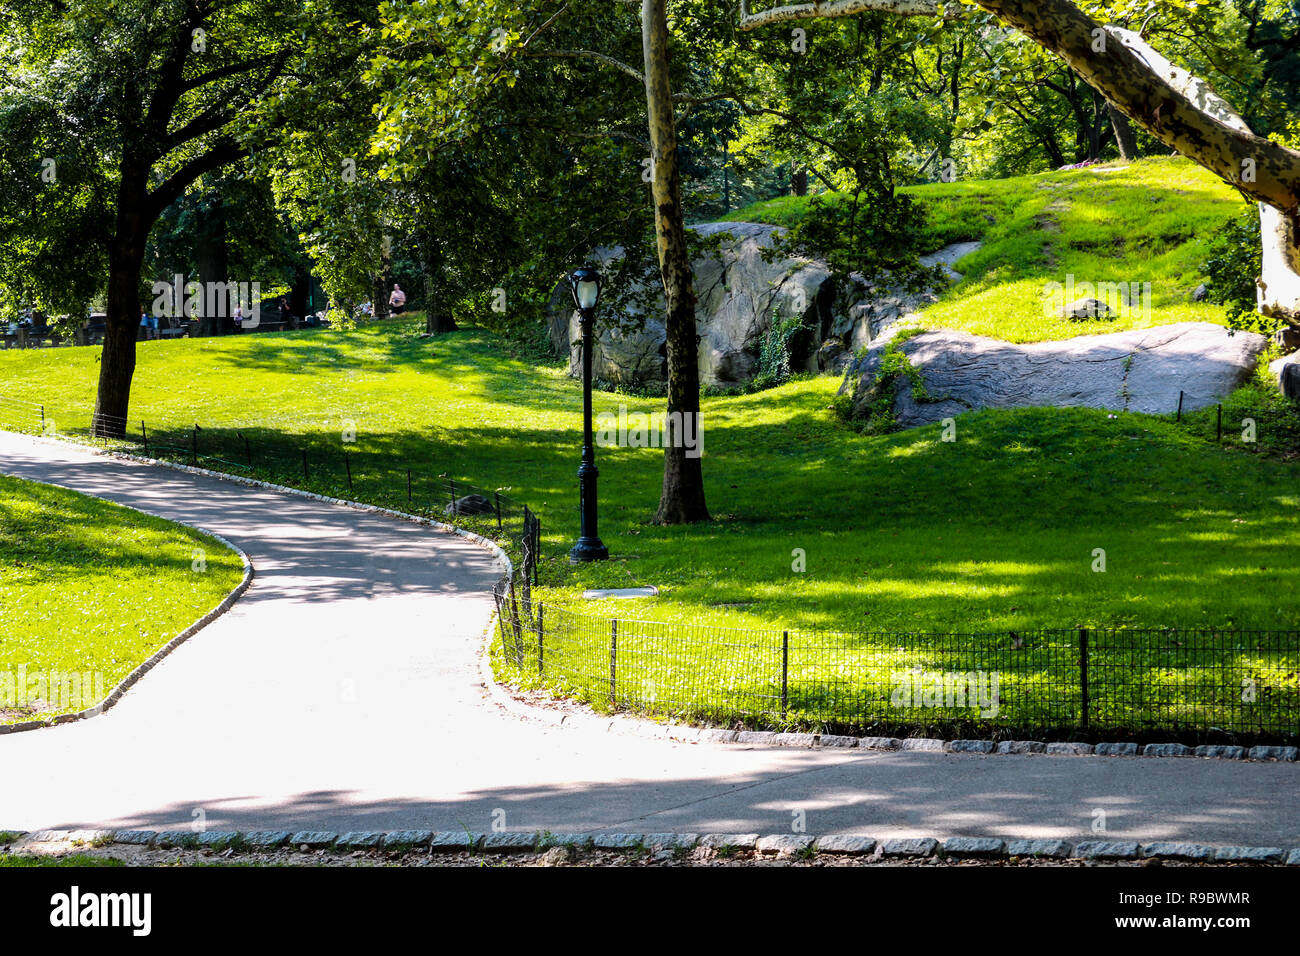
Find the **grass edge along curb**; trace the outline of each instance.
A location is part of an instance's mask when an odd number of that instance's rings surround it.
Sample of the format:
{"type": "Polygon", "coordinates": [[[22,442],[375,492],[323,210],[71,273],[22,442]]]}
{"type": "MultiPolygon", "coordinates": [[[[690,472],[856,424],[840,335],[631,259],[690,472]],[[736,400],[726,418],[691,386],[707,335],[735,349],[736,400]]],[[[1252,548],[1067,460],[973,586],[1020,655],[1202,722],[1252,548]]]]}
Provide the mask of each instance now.
{"type": "Polygon", "coordinates": [[[68,491],[143,515],[160,519],[201,534],[216,541],[237,555],[242,563],[242,580],[213,608],[183,629],[122,678],[103,700],[93,706],[74,713],[60,715],[49,720],[36,719],[17,723],[0,725],[0,735],[36,730],[98,716],[106,712],[118,702],[133,685],[178,647],[227,612],[251,585],[255,572],[249,556],[241,548],[219,535],[207,529],[155,514],[99,496],[50,482],[24,478],[23,481],[68,491]]]}
{"type": "Polygon", "coordinates": [[[748,851],[756,858],[805,858],[819,854],[880,859],[1008,860],[1016,859],[1111,862],[1155,860],[1300,866],[1300,847],[1218,846],[1181,841],[1087,840],[1077,843],[1066,840],[980,837],[877,839],[864,835],[830,835],[818,837],[804,834],[640,833],[520,831],[493,832],[412,830],[339,832],[324,830],[201,831],[83,830],[0,831],[0,848],[10,853],[43,844],[64,843],[100,848],[115,845],[184,849],[234,849],[250,852],[305,848],[322,851],[382,850],[433,853],[478,852],[487,854],[540,853],[555,847],[611,851],[638,857],[650,851],[666,851],[683,858],[696,848],[712,848],[720,857],[748,851]]]}

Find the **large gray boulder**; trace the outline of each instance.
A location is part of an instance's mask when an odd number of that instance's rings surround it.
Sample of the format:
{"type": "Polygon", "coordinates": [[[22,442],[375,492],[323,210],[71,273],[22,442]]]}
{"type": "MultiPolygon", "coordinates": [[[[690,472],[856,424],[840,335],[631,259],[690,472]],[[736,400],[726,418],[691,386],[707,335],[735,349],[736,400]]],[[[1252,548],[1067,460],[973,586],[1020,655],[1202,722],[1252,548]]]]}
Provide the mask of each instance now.
{"type": "MultiPolygon", "coordinates": [[[[693,262],[701,382],[723,388],[747,382],[756,373],[760,344],[772,327],[775,313],[782,318],[799,317],[811,330],[828,326],[833,295],[829,271],[819,263],[799,258],[776,258],[769,263],[762,257],[780,227],[740,222],[695,225],[690,229],[704,237],[727,232],[732,238],[722,238],[717,255],[706,255],[693,262]]],[[[598,379],[623,385],[650,387],[666,384],[665,303],[662,291],[654,283],[644,296],[651,306],[643,313],[634,303],[625,307],[620,325],[633,331],[623,331],[599,320],[593,356],[593,375],[598,379]]],[[[567,286],[562,282],[553,294],[548,318],[553,344],[559,353],[569,353],[571,374],[580,374],[580,328],[567,286]]],[[[815,350],[820,341],[805,345],[795,359],[800,369],[815,370],[815,350]]],[[[605,268],[624,253],[618,248],[597,250],[595,259],[605,268]]]]}
{"type": "MultiPolygon", "coordinates": [[[[972,409],[1044,406],[1080,406],[1156,414],[1176,411],[1181,390],[1184,410],[1195,410],[1215,403],[1241,384],[1252,371],[1268,340],[1259,334],[1239,332],[1231,336],[1224,327],[1202,322],[1190,322],[1137,330],[1023,345],[952,331],[927,332],[902,341],[898,346],[921,376],[930,401],[917,402],[904,375],[897,384],[894,406],[898,425],[905,428],[934,423],[972,409]]],[[[849,369],[840,393],[854,394],[854,414],[863,415],[874,396],[874,387],[888,341],[880,341],[849,369]]]]}
{"type": "MultiPolygon", "coordinates": [[[[930,294],[907,295],[885,286],[872,286],[857,278],[847,296],[836,294],[829,269],[822,262],[798,257],[763,258],[781,227],[755,223],[723,222],[689,227],[702,237],[726,233],[716,252],[693,261],[701,382],[718,387],[732,387],[750,381],[758,372],[760,347],[777,319],[798,318],[803,329],[791,343],[791,371],[841,373],[857,350],[935,298],[930,294]]],[[[599,321],[593,353],[593,373],[596,379],[632,387],[661,387],[666,383],[665,302],[656,280],[622,309],[621,323],[599,321]]],[[[569,354],[571,375],[580,375],[580,328],[567,285],[560,282],[551,298],[547,319],[556,354],[569,354]]],[[[924,259],[924,264],[945,266],[951,279],[959,277],[948,266],[980,245],[963,242],[924,259]]],[[[604,269],[622,256],[622,249],[597,249],[594,258],[604,269]]]]}

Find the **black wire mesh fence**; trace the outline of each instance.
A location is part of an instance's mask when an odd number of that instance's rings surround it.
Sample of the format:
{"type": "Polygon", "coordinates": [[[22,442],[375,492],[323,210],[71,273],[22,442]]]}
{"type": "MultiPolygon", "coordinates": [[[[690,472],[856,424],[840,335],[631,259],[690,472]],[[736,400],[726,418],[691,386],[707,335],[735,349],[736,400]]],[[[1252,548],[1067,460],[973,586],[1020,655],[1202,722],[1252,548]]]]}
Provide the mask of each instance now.
{"type": "Polygon", "coordinates": [[[513,557],[517,578],[526,574],[537,581],[541,530],[537,516],[525,505],[499,490],[476,485],[426,462],[403,462],[382,453],[361,454],[339,436],[293,436],[262,426],[151,425],[145,420],[131,421],[95,412],[84,426],[57,425],[44,406],[0,394],[0,428],[21,432],[53,434],[147,457],[198,466],[316,492],[330,497],[351,498],[439,519],[504,543],[513,557]]]}
{"type": "Polygon", "coordinates": [[[1274,407],[1250,406],[1229,400],[1191,412],[1183,408],[1185,396],[1180,392],[1179,406],[1174,415],[1175,421],[1190,433],[1214,442],[1251,451],[1280,451],[1300,449],[1300,407],[1290,402],[1280,402],[1274,407]]]}
{"type": "Polygon", "coordinates": [[[1165,739],[1275,741],[1300,739],[1300,631],[1254,631],[1086,629],[970,633],[761,631],[592,617],[502,591],[498,632],[502,655],[514,679],[612,710],[633,710],[675,720],[747,727],[819,728],[826,732],[865,734],[913,734],[921,730],[952,737],[1091,735],[1116,741],[1152,735],[1165,739]]]}

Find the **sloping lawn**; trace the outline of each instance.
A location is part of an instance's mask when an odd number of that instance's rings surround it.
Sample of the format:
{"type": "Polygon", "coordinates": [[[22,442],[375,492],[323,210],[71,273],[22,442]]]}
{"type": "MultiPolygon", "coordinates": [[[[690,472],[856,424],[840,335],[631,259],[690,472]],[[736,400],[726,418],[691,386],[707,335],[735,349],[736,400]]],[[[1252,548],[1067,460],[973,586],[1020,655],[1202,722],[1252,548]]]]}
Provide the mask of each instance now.
{"type": "MultiPolygon", "coordinates": [[[[932,251],[956,241],[982,240],[986,245],[955,264],[963,279],[918,317],[918,324],[930,329],[949,328],[1016,342],[1044,341],[1186,321],[1224,322],[1223,307],[1192,301],[1192,293],[1202,280],[1198,267],[1204,258],[1204,241],[1240,212],[1243,202],[1225,183],[1184,158],[1157,158],[1072,171],[996,180],[931,184],[900,189],[920,201],[930,213],[927,245],[932,251]],[[1044,296],[1047,283],[1066,285],[1072,275],[1076,291],[1071,301],[1089,296],[1082,283],[1126,283],[1147,301],[1145,287],[1150,282],[1150,308],[1118,308],[1114,320],[1072,321],[1051,313],[1044,296]]],[[[734,211],[727,219],[789,225],[807,212],[808,197],[786,197],[734,211]]],[[[1064,289],[1054,305],[1065,304],[1064,289]]]]}
{"type": "MultiPolygon", "coordinates": [[[[141,343],[131,419],[147,421],[153,451],[188,460],[196,421],[204,463],[221,468],[252,474],[308,489],[442,516],[447,476],[505,492],[541,514],[544,552],[540,596],[561,625],[564,605],[589,622],[547,638],[548,684],[602,704],[609,699],[609,617],[622,618],[618,704],[653,710],[674,698],[673,714],[727,720],[762,712],[783,725],[822,726],[845,708],[844,726],[889,715],[891,674],[913,666],[934,669],[952,657],[922,637],[896,638],[896,632],[981,632],[956,670],[1005,669],[1006,721],[1071,727],[1079,708],[1074,643],[1078,628],[1203,628],[1212,633],[1193,648],[1156,636],[1153,652],[1096,648],[1096,663],[1114,691],[1091,714],[1116,726],[1229,726],[1245,732],[1278,724],[1299,688],[1300,649],[1218,641],[1219,629],[1291,629],[1300,618],[1300,465],[1206,440],[1202,424],[1078,409],[986,411],[959,417],[954,442],[943,442],[939,426],[883,436],[858,435],[830,411],[837,381],[806,378],[760,394],[708,398],[703,404],[704,472],[712,522],[684,528],[652,526],[662,475],[662,452],[651,448],[599,448],[601,533],[612,560],[573,568],[566,553],[576,538],[581,392],[560,370],[506,357],[488,334],[471,329],[425,341],[418,316],[356,329],[141,343]],[[764,637],[695,630],[696,645],[668,660],[653,630],[630,624],[635,619],[710,627],[763,628],[764,637]],[[583,588],[658,584],[662,597],[632,601],[581,601],[583,588]],[[793,631],[789,713],[778,720],[779,631],[793,631]],[[816,656],[810,631],[863,632],[816,656]],[[1268,707],[1242,710],[1242,679],[1261,687],[1268,707]],[[413,475],[413,502],[407,505],[407,467],[413,475]]],[[[95,349],[0,352],[0,393],[44,402],[62,429],[86,427],[95,384],[95,349]]],[[[597,392],[595,411],[656,411],[660,401],[597,392]]],[[[535,646],[528,637],[521,680],[535,674],[535,646]]],[[[184,550],[173,570],[189,573],[184,550]]]]}
{"type": "MultiPolygon", "coordinates": [[[[570,596],[585,587],[657,583],[666,593],[655,602],[584,605],[593,611],[701,623],[808,628],[1009,629],[1047,626],[1292,626],[1300,617],[1300,495],[1296,466],[1220,448],[1164,419],[1073,409],[990,411],[960,417],[954,444],[941,442],[938,427],[884,436],[861,436],[839,423],[829,409],[837,383],[829,379],[802,380],[756,395],[710,398],[704,402],[704,470],[713,523],[664,529],[650,524],[661,486],[662,452],[648,448],[599,448],[601,534],[612,553],[610,562],[570,569],[565,555],[577,532],[576,468],[580,449],[580,390],[558,370],[504,357],[487,334],[473,330],[421,341],[417,319],[367,326],[353,333],[290,333],[141,344],[131,418],[145,419],[155,444],[170,440],[187,460],[193,422],[202,424],[201,451],[241,464],[245,453],[238,431],[251,438],[256,474],[347,496],[343,452],[349,452],[356,497],[406,507],[406,468],[413,468],[415,504],[441,511],[447,488],[439,473],[505,491],[541,514],[547,558],[543,582],[547,599],[570,596]],[[1091,571],[1095,548],[1108,552],[1107,572],[1091,571]],[[309,450],[310,480],[302,479],[299,448],[309,450]],[[792,571],[796,549],[804,549],[806,571],[792,571]]],[[[0,353],[0,391],[45,400],[61,427],[85,427],[93,401],[95,349],[0,353]]],[[[659,401],[597,392],[595,411],[655,411],[659,401]]]]}
{"type": "Polygon", "coordinates": [[[218,604],[241,581],[242,565],[236,554],[214,540],[171,523],[63,489],[0,475],[0,723],[12,723],[78,711],[98,703],[120,680],[183,629],[218,604]]]}

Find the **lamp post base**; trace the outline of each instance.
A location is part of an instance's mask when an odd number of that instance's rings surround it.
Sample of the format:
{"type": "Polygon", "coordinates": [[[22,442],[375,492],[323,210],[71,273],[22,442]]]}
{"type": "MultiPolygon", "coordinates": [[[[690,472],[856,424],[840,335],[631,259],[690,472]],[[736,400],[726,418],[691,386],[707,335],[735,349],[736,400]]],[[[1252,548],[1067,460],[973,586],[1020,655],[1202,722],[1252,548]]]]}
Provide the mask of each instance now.
{"type": "Polygon", "coordinates": [[[608,548],[597,538],[581,538],[575,546],[570,551],[570,564],[577,564],[591,561],[606,560],[609,556],[608,548]]]}

